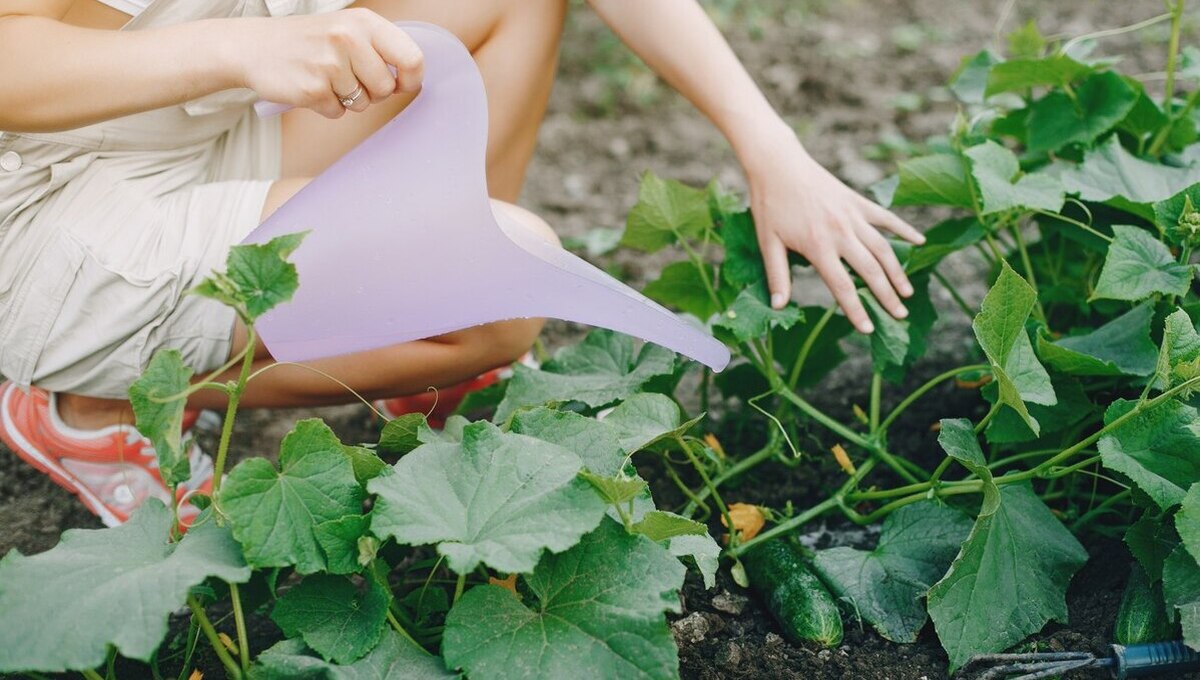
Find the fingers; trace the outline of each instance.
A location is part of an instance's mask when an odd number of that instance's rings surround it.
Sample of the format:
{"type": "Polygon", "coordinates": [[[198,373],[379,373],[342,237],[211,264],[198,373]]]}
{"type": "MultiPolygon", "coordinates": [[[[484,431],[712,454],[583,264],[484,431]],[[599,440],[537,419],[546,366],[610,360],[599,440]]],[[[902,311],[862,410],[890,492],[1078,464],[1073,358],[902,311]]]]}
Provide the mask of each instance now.
{"type": "Polygon", "coordinates": [[[862,242],[883,268],[892,285],[903,297],[910,297],[914,291],[911,283],[908,278],[891,245],[872,227],[864,222],[860,222],[857,230],[862,242]]]}
{"type": "Polygon", "coordinates": [[[355,80],[364,87],[365,93],[361,100],[361,109],[358,101],[350,109],[356,111],[364,110],[367,105],[380,102],[395,93],[397,86],[397,80],[392,74],[383,58],[367,43],[357,42],[350,47],[350,64],[355,80]]]}
{"type": "Polygon", "coordinates": [[[908,313],[879,262],[874,255],[862,243],[855,243],[849,247],[844,255],[846,261],[866,284],[882,307],[895,318],[900,319],[907,317],[908,313]]]}
{"type": "Polygon", "coordinates": [[[916,229],[890,211],[885,209],[864,197],[860,197],[862,211],[866,215],[867,221],[887,230],[916,245],[922,245],[925,241],[925,237],[916,229]]]}
{"type": "Polygon", "coordinates": [[[768,230],[759,230],[759,244],[767,276],[771,307],[775,309],[781,309],[787,304],[791,297],[791,284],[792,280],[790,267],[788,263],[788,250],[786,246],[778,236],[768,230]]]}
{"type": "Polygon", "coordinates": [[[361,112],[370,105],[371,100],[366,89],[360,82],[350,64],[348,62],[343,69],[331,80],[332,91],[338,100],[339,105],[350,111],[361,112]],[[345,100],[354,99],[351,104],[347,106],[345,100]]]}
{"type": "Polygon", "coordinates": [[[848,319],[859,332],[869,334],[874,331],[874,327],[858,295],[853,281],[837,255],[832,252],[811,260],[814,268],[822,278],[848,319]]]}
{"type": "Polygon", "coordinates": [[[424,58],[420,48],[404,30],[380,17],[373,27],[371,41],[373,47],[387,64],[395,68],[396,92],[415,92],[420,89],[424,73],[424,58]]]}

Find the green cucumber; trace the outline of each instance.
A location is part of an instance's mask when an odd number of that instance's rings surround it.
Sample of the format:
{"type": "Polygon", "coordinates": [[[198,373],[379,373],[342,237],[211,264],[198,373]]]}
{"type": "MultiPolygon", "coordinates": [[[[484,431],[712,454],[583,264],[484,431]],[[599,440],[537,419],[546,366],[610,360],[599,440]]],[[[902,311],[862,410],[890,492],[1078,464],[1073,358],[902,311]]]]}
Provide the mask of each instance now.
{"type": "Polygon", "coordinates": [[[1137,564],[1132,564],[1128,581],[1118,612],[1114,628],[1114,638],[1119,644],[1130,645],[1163,641],[1171,638],[1174,631],[1164,603],[1161,582],[1151,583],[1143,568],[1137,564]]]}
{"type": "Polygon", "coordinates": [[[762,598],[768,609],[778,621],[787,637],[794,642],[804,640],[816,642],[826,647],[838,646],[843,637],[843,626],[840,612],[834,599],[818,578],[808,568],[799,549],[785,539],[773,539],[753,548],[741,558],[751,586],[762,598]]]}

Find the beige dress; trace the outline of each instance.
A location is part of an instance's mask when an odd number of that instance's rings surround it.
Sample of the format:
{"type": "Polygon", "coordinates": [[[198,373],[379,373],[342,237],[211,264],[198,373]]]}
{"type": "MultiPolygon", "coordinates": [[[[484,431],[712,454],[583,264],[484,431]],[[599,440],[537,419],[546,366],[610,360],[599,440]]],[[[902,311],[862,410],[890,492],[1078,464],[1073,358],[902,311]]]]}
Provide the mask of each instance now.
{"type": "MultiPolygon", "coordinates": [[[[178,348],[190,366],[200,372],[222,365],[229,353],[234,314],[218,303],[185,293],[215,268],[221,268],[228,250],[257,226],[268,189],[279,173],[281,148],[279,119],[259,119],[251,107],[256,95],[247,90],[228,90],[180,105],[137,114],[70,131],[50,134],[0,133],[0,373],[22,385],[99,397],[122,398],[157,348],[178,348]]],[[[329,11],[344,8],[352,0],[156,0],[121,30],[139,30],[208,18],[285,15],[329,11]]]]}

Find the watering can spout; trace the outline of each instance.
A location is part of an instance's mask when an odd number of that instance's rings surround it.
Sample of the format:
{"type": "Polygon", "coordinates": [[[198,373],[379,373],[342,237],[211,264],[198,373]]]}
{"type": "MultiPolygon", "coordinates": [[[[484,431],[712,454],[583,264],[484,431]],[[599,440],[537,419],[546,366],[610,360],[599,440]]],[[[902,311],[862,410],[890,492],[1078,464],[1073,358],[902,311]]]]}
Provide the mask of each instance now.
{"type": "MultiPolygon", "coordinates": [[[[659,344],[720,370],[729,363],[729,350],[711,336],[579,258],[523,228],[507,215],[494,216],[486,185],[487,108],[482,79],[469,52],[454,35],[430,24],[400,23],[425,53],[425,81],[420,94],[403,112],[305,186],[246,239],[257,244],[284,233],[312,230],[294,257],[302,284],[292,301],[267,312],[258,322],[259,333],[277,360],[302,361],[345,354],[430,337],[490,322],[526,317],[550,317],[604,327],[659,344]]],[[[279,112],[270,105],[260,105],[260,114],[279,112]]]]}

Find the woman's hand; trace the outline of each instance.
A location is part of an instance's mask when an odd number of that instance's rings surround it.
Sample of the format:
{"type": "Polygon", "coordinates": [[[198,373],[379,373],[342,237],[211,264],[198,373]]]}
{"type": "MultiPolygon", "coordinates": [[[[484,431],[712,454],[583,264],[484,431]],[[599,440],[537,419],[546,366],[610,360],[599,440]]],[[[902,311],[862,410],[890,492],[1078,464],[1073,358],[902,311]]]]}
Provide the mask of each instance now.
{"type": "Polygon", "coordinates": [[[884,229],[917,245],[925,241],[917,230],[884,208],[855,192],[813,160],[788,130],[787,141],[762,147],[747,161],[751,198],[773,306],[781,309],[791,297],[791,272],[788,263],[788,249],[806,257],[823,280],[848,318],[860,332],[871,333],[874,329],[843,261],[861,277],[884,308],[898,319],[908,316],[900,297],[910,297],[914,291],[889,243],[878,229],[884,229]]]}
{"type": "Polygon", "coordinates": [[[265,100],[310,109],[329,118],[339,118],[347,109],[340,100],[363,88],[362,93],[348,109],[357,112],[398,92],[416,92],[420,87],[423,75],[423,56],[420,49],[406,32],[370,10],[355,8],[324,14],[231,22],[231,30],[243,32],[232,44],[237,45],[234,62],[244,86],[252,89],[265,100]]]}

